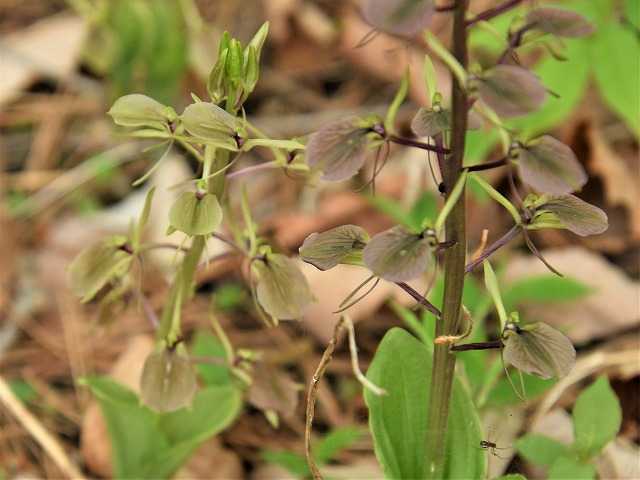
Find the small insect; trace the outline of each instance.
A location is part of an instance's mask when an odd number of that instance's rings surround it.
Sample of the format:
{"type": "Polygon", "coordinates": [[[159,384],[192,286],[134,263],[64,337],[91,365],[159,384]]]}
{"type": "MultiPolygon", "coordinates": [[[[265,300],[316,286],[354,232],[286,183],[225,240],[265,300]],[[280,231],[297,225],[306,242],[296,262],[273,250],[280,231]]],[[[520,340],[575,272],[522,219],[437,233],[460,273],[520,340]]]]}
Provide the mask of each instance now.
{"type": "Polygon", "coordinates": [[[506,447],[498,447],[494,442],[487,440],[481,440],[480,443],[480,448],[487,450],[493,455],[499,458],[503,459],[506,458],[501,456],[495,451],[498,450],[508,450],[508,448],[506,447]]]}

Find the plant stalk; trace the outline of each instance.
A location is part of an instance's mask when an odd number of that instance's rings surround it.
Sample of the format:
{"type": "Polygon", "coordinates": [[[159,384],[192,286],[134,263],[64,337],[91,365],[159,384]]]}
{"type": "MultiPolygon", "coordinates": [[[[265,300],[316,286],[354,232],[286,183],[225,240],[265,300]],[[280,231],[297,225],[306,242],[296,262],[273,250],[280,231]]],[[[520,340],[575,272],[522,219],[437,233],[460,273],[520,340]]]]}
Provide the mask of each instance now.
{"type": "MultiPolygon", "coordinates": [[[[446,439],[450,400],[456,359],[445,343],[434,347],[434,355],[427,423],[427,478],[436,479],[443,478],[446,460],[446,439]]],[[[444,252],[444,292],[442,321],[436,323],[435,337],[446,335],[454,335],[458,334],[465,272],[466,242],[465,213],[465,195],[463,191],[447,218],[445,224],[445,240],[454,244],[444,252]]],[[[452,127],[450,148],[451,153],[443,164],[442,175],[448,197],[462,172],[467,124],[468,101],[465,87],[454,76],[452,88],[452,127]]],[[[465,22],[468,0],[458,0],[454,13],[452,54],[464,69],[467,65],[467,31],[465,22]]]]}

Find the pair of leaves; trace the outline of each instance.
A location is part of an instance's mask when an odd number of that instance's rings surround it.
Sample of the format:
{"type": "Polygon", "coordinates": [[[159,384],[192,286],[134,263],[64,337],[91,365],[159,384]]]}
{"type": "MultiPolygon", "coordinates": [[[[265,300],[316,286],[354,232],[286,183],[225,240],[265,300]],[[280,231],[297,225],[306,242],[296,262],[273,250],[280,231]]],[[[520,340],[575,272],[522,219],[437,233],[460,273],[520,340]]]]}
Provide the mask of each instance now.
{"type": "Polygon", "coordinates": [[[259,305],[268,315],[277,320],[293,320],[302,317],[304,310],[315,299],[306,279],[296,264],[294,260],[280,254],[266,253],[262,259],[257,259],[251,264],[257,278],[256,297],[259,305]]]}
{"type": "Polygon", "coordinates": [[[212,234],[219,227],[222,221],[223,213],[217,198],[214,194],[203,192],[182,192],[172,206],[169,213],[169,220],[171,229],[180,231],[191,236],[212,234]]]}
{"type": "Polygon", "coordinates": [[[306,154],[307,162],[311,167],[322,171],[322,179],[329,181],[339,181],[348,179],[355,175],[365,163],[369,138],[372,133],[371,128],[375,125],[381,123],[381,119],[374,115],[366,117],[351,117],[328,124],[310,136],[307,145],[306,154]]]}
{"type": "MultiPolygon", "coordinates": [[[[426,463],[427,409],[429,402],[429,389],[432,366],[432,352],[430,347],[422,343],[401,328],[393,328],[386,333],[380,344],[367,374],[368,379],[387,391],[389,395],[377,396],[368,390],[364,391],[369,413],[369,423],[374,441],[375,452],[387,478],[425,478],[428,471],[426,463]]],[[[446,449],[445,478],[485,478],[485,455],[478,446],[482,437],[479,419],[474,406],[465,388],[456,378],[454,382],[451,400],[449,422],[447,429],[446,449]]]]}
{"type": "Polygon", "coordinates": [[[99,402],[110,434],[113,454],[115,478],[169,478],[189,457],[198,446],[230,425],[240,412],[242,404],[241,392],[233,386],[219,386],[202,388],[196,395],[192,407],[165,414],[158,414],[141,405],[135,393],[105,377],[84,378],[81,383],[88,386],[99,402]]]}
{"type": "Polygon", "coordinates": [[[533,219],[527,228],[531,229],[552,228],[566,229],[580,236],[596,235],[604,232],[608,227],[608,219],[606,214],[603,210],[572,195],[562,195],[558,196],[546,195],[539,197],[532,195],[525,200],[525,205],[532,202],[535,206],[533,219]]]}
{"type": "Polygon", "coordinates": [[[362,11],[365,20],[376,29],[395,35],[411,38],[426,28],[430,23],[433,14],[435,10],[435,2],[432,0],[365,0],[362,11]]]}
{"type": "Polygon", "coordinates": [[[549,478],[553,479],[568,478],[595,478],[595,468],[589,462],[602,451],[607,444],[615,438],[621,426],[622,414],[619,401],[615,393],[611,388],[606,377],[600,377],[580,394],[574,406],[572,414],[575,441],[572,445],[566,445],[542,435],[531,433],[524,436],[516,441],[516,447],[521,455],[529,461],[537,465],[549,467],[549,478]]]}
{"type": "Polygon", "coordinates": [[[365,231],[359,227],[351,225],[344,225],[319,234],[315,232],[305,239],[300,251],[301,259],[324,271],[341,263],[352,263],[361,264],[360,255],[365,266],[378,276],[389,281],[402,282],[415,278],[425,272],[433,262],[435,239],[432,232],[414,233],[401,226],[397,226],[375,235],[369,240],[365,231]]]}

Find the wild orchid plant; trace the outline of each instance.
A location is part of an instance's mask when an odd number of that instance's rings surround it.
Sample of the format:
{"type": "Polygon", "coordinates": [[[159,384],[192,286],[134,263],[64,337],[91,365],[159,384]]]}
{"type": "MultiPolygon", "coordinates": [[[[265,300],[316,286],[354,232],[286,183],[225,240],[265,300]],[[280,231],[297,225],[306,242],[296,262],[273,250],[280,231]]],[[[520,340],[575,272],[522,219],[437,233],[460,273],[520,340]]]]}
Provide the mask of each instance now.
{"type": "MultiPolygon", "coordinates": [[[[108,114],[134,138],[159,140],[168,149],[178,143],[201,164],[201,173],[170,208],[168,234],[178,230],[189,237],[191,242],[173,246],[181,257],[156,331],[157,349],[145,362],[141,383],[141,401],[157,411],[172,411],[191,404],[196,390],[196,379],[181,333],[181,308],[194,296],[194,276],[208,241],[222,241],[231,246],[231,254],[242,256],[257,312],[270,328],[282,320],[298,319],[315,297],[294,260],[272,249],[253,220],[246,196],[242,197],[242,226],[231,210],[226,181],[245,172],[231,169],[241,154],[256,148],[270,149],[274,159],[263,168],[278,168],[334,182],[352,179],[373,157],[373,181],[384,164],[391,143],[417,148],[435,156],[444,202],[436,218],[398,225],[372,236],[357,225],[343,225],[308,237],[299,249],[301,259],[324,271],[341,264],[356,265],[371,272],[366,281],[339,307],[341,312],[364,296],[357,293],[371,282],[394,282],[436,317],[434,342],[425,353],[432,371],[416,373],[430,380],[425,403],[418,408],[425,424],[412,426],[422,437],[425,449],[398,463],[390,452],[385,402],[398,393],[377,374],[376,360],[364,382],[377,455],[387,476],[442,478],[452,477],[447,429],[455,419],[449,414],[452,402],[474,411],[455,377],[456,352],[492,348],[501,349],[504,363],[541,378],[562,377],[571,370],[576,353],[566,336],[545,323],[521,323],[517,313],[504,310],[497,279],[487,258],[517,237],[522,237],[531,251],[555,272],[535,247],[529,232],[542,229],[566,229],[581,236],[600,233],[608,227],[605,213],[572,195],[586,183],[588,177],[571,149],[549,134],[527,139],[503,120],[524,115],[541,107],[551,92],[519,61],[518,48],[536,43],[553,49],[557,56],[560,42],[548,40],[589,35],[594,28],[579,14],[558,8],[533,6],[512,21],[503,52],[490,64],[469,63],[467,34],[471,28],[493,28],[486,22],[521,4],[520,0],[510,0],[472,17],[467,13],[469,0],[452,0],[451,4],[436,7],[434,0],[365,0],[362,12],[375,31],[411,39],[422,32],[431,53],[450,69],[453,83],[449,101],[438,88],[432,61],[425,57],[425,80],[432,104],[417,111],[410,125],[417,138],[399,136],[394,118],[409,89],[406,75],[384,119],[375,115],[341,118],[313,133],[306,139],[275,140],[266,137],[244,117],[243,105],[259,80],[259,60],[269,27],[266,23],[245,47],[225,33],[220,43],[217,61],[208,79],[209,102],[197,98],[180,113],[142,94],[127,95],[117,100],[108,114]],[[505,208],[513,219],[513,227],[476,257],[468,261],[466,233],[465,193],[467,182],[472,182],[505,208]],[[461,300],[466,275],[483,263],[485,282],[496,307],[500,325],[495,342],[461,343],[473,328],[461,300]],[[471,166],[464,163],[466,131],[477,127],[499,132],[502,150],[499,159],[471,166]],[[444,275],[444,298],[442,312],[406,282],[432,273],[441,256],[444,275]],[[448,51],[427,29],[434,14],[453,16],[452,51],[448,51]],[[505,167],[515,204],[493,188],[477,172],[505,167]],[[228,234],[219,233],[224,223],[228,234]]],[[[136,261],[155,248],[167,248],[167,244],[145,243],[142,238],[152,204],[153,189],[149,191],[142,215],[127,236],[113,236],[83,251],[70,266],[71,283],[84,303],[99,297],[102,305],[113,304],[136,284],[130,280],[136,261]]],[[[246,385],[252,382],[251,362],[231,347],[218,323],[213,326],[227,347],[229,367],[246,385]]],[[[417,347],[403,336],[383,340],[377,358],[386,346],[411,350],[417,347]]],[[[307,437],[307,451],[312,475],[319,476],[307,437]]],[[[307,425],[310,431],[314,399],[310,396],[307,425]]],[[[312,384],[312,392],[323,369],[319,368],[312,384]]],[[[160,162],[136,183],[147,179],[160,162]]],[[[478,429],[473,417],[469,429],[478,429]]]]}

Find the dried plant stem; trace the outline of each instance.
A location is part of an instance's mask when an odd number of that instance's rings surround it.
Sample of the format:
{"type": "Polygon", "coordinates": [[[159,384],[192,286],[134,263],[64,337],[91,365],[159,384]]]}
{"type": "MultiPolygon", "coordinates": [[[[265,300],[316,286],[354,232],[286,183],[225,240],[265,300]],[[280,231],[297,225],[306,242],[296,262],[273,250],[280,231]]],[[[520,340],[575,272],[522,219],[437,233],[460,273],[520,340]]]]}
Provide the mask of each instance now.
{"type": "Polygon", "coordinates": [[[475,259],[465,266],[465,273],[471,272],[474,268],[482,263],[494,253],[520,234],[521,230],[521,226],[515,225],[501,237],[488,247],[481,252],[475,259]]]}
{"type": "MultiPolygon", "coordinates": [[[[427,422],[427,477],[433,479],[444,477],[446,432],[448,422],[449,408],[456,357],[451,353],[448,344],[435,344],[427,422]]],[[[455,242],[444,254],[444,291],[443,308],[441,321],[436,322],[436,337],[457,335],[459,327],[465,271],[466,246],[465,207],[465,196],[463,191],[447,218],[445,224],[445,240],[455,242]]],[[[468,99],[463,85],[454,77],[452,89],[452,112],[451,153],[442,166],[442,171],[447,197],[457,182],[462,171],[467,123],[468,99]]],[[[452,54],[464,69],[467,64],[467,32],[465,18],[469,0],[458,0],[454,14],[452,54]]]]}
{"type": "Polygon", "coordinates": [[[83,480],[85,477],[71,461],[57,439],[53,436],[47,430],[23,405],[13,392],[10,387],[2,377],[0,377],[0,401],[34,438],[40,445],[62,472],[69,478],[75,480],[83,480]]]}
{"type": "Polygon", "coordinates": [[[332,357],[337,344],[340,331],[345,327],[345,318],[343,315],[335,325],[333,335],[329,342],[313,375],[309,388],[306,406],[306,419],[304,440],[305,442],[305,454],[308,465],[314,480],[321,480],[322,476],[316,463],[311,450],[311,434],[319,383],[332,357]]]}

